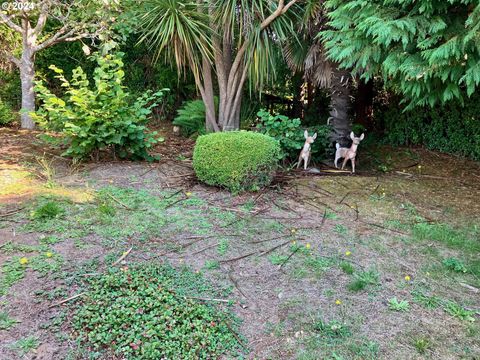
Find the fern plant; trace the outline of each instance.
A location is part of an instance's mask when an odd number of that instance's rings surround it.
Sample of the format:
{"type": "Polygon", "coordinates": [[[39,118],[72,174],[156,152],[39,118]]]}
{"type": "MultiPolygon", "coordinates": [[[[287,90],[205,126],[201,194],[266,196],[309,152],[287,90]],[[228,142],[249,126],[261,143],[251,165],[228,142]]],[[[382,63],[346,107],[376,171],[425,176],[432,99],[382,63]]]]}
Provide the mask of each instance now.
{"type": "MultiPolygon", "coordinates": [[[[201,135],[206,134],[205,119],[206,119],[205,106],[203,100],[190,100],[184,102],[182,106],[177,112],[177,117],[172,121],[173,125],[180,127],[181,131],[184,136],[201,135]]],[[[218,107],[218,98],[215,98],[215,106],[218,107]]]]}

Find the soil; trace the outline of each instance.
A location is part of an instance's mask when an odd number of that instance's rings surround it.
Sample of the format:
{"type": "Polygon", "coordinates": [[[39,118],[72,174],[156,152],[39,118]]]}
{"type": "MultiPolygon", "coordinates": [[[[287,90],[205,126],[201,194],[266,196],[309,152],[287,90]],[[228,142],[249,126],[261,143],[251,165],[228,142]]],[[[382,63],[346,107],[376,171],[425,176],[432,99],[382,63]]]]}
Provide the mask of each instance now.
{"type": "MultiPolygon", "coordinates": [[[[455,226],[477,223],[480,216],[480,164],[463,159],[418,148],[398,150],[385,147],[377,150],[392,157],[393,167],[386,173],[376,171],[372,155],[360,163],[358,174],[324,172],[329,166],[319,165],[320,175],[297,171],[279,175],[271,187],[258,193],[234,196],[224,191],[202,185],[196,181],[191,166],[192,140],[175,137],[167,125],[159,130],[167,140],[154,149],[162,158],[154,164],[123,161],[104,161],[97,163],[73,164],[59,157],[61,150],[46,149],[37,138],[38,133],[0,128],[0,186],[11,186],[19,172],[28,171],[41,176],[20,176],[16,189],[0,192],[0,220],[6,220],[0,231],[0,246],[10,243],[34,245],[40,234],[19,232],[22,223],[11,222],[3,215],[22,207],[45,189],[45,179],[35,158],[46,156],[56,170],[54,179],[64,193],[76,194],[87,188],[98,189],[109,185],[146,190],[155,195],[167,189],[191,192],[208,203],[244,214],[244,204],[254,204],[247,218],[258,233],[253,234],[238,226],[213,229],[217,236],[232,236],[231,248],[225,256],[219,256],[215,248],[216,238],[206,238],[178,253],[168,252],[157,258],[164,251],[149,252],[133,251],[126,261],[168,261],[174,265],[185,264],[201,272],[207,260],[220,260],[220,269],[204,273],[215,283],[233,287],[233,296],[237,301],[233,309],[242,320],[240,331],[248,341],[249,359],[295,359],[309,351],[307,345],[315,335],[311,331],[312,317],[320,316],[326,321],[347,317],[355,326],[355,338],[379,344],[378,359],[432,359],[480,358],[479,338],[465,336],[468,325],[439,309],[429,310],[413,303],[409,312],[392,313],[387,304],[391,297],[410,298],[410,287],[402,281],[406,274],[422,284],[428,281],[437,293],[480,310],[479,294],[455,282],[428,278],[424,269],[432,260],[424,247],[431,246],[446,254],[456,254],[439,244],[410,243],[403,231],[387,227],[384,222],[404,219],[407,205],[415,207],[419,215],[431,222],[445,222],[455,226]],[[382,286],[375,291],[353,293],[345,290],[351,278],[338,267],[328,267],[318,274],[310,267],[307,274],[296,276],[300,263],[295,253],[284,266],[273,265],[269,257],[274,252],[272,248],[292,239],[312,249],[319,257],[346,259],[346,251],[352,252],[351,262],[359,269],[379,268],[382,286]],[[271,236],[263,227],[269,219],[283,224],[280,238],[268,240],[271,236]],[[428,336],[431,345],[425,354],[418,354],[412,340],[428,336]],[[234,260],[254,251],[258,254],[234,260]],[[260,251],[272,251],[262,256],[257,256],[260,251]],[[326,216],[327,211],[335,213],[336,217],[326,216]]],[[[0,330],[0,359],[20,359],[19,354],[10,347],[16,340],[33,334],[39,338],[39,348],[22,356],[26,359],[65,359],[68,354],[81,358],[72,340],[62,341],[45,325],[69,309],[65,306],[49,307],[53,302],[36,295],[39,290],[47,293],[66,285],[52,277],[40,278],[28,270],[25,279],[15,284],[0,300],[0,310],[21,321],[8,331],[0,330]]],[[[97,258],[101,262],[112,251],[95,238],[83,239],[90,246],[79,248],[71,240],[54,244],[54,250],[63,256],[66,265],[63,271],[72,272],[85,261],[97,258]]],[[[0,266],[13,255],[0,250],[0,266]]],[[[186,234],[178,233],[175,242],[184,245],[186,234]]],[[[279,247],[279,252],[289,256],[288,245],[279,247]]],[[[68,321],[61,326],[66,335],[70,333],[68,321]]],[[[72,287],[64,298],[76,292],[72,287]]]]}

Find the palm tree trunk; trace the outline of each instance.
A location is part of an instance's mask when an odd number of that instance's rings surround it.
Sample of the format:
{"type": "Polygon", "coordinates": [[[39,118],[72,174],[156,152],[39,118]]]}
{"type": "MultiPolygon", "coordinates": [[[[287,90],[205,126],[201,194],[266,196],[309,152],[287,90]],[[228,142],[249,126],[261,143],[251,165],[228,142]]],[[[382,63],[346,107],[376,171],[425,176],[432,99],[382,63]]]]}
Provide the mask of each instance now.
{"type": "Polygon", "coordinates": [[[348,137],[351,127],[351,122],[349,116],[349,112],[351,108],[350,91],[350,75],[348,71],[337,69],[332,73],[331,86],[330,115],[329,122],[332,126],[332,132],[330,139],[333,143],[337,142],[344,146],[348,146],[348,137]]]}

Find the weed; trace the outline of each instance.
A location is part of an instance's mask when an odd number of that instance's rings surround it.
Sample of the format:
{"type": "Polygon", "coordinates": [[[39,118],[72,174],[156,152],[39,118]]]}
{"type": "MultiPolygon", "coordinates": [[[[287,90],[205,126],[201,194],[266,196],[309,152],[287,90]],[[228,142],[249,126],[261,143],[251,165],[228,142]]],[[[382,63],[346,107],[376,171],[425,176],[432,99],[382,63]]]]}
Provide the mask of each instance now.
{"type": "Polygon", "coordinates": [[[219,262],[215,260],[208,260],[206,261],[205,262],[204,267],[209,270],[211,270],[218,269],[220,266],[219,262]]]}
{"type": "Polygon", "coordinates": [[[0,330],[7,330],[14,326],[14,325],[19,322],[15,319],[11,318],[7,312],[0,312],[0,330]]]}
{"type": "Polygon", "coordinates": [[[431,240],[443,243],[451,248],[459,249],[471,254],[480,252],[480,242],[477,241],[479,234],[479,230],[477,227],[456,229],[446,224],[424,223],[418,223],[413,226],[412,233],[415,239],[420,240],[431,240]]]}
{"type": "Polygon", "coordinates": [[[286,255],[277,255],[273,254],[268,257],[269,261],[274,265],[280,265],[284,263],[288,258],[288,256],[286,255]]]}
{"type": "Polygon", "coordinates": [[[50,236],[41,235],[39,239],[39,243],[43,245],[52,245],[60,242],[61,240],[56,236],[48,235],[50,236]]]}
{"type": "Polygon", "coordinates": [[[370,269],[370,270],[358,272],[354,274],[354,280],[347,286],[348,290],[353,291],[359,291],[364,290],[367,286],[371,285],[375,286],[379,285],[379,273],[374,269],[370,269]]]}
{"type": "Polygon", "coordinates": [[[208,303],[189,298],[189,295],[203,295],[212,296],[213,289],[199,274],[195,274],[186,269],[177,270],[167,265],[133,265],[127,270],[109,269],[107,273],[87,279],[89,296],[82,299],[81,303],[77,305],[72,321],[77,336],[88,346],[98,350],[109,348],[123,357],[131,359],[189,358],[206,359],[234,353],[240,350],[238,339],[231,331],[236,328],[236,321],[232,314],[208,303]]]}
{"type": "Polygon", "coordinates": [[[37,157],[36,160],[41,169],[41,173],[44,178],[46,182],[46,186],[47,188],[51,188],[55,187],[55,175],[56,173],[55,168],[53,165],[53,160],[49,160],[45,158],[45,156],[41,157],[37,157]]]}
{"type": "Polygon", "coordinates": [[[438,308],[441,304],[442,300],[439,297],[426,295],[426,294],[421,291],[417,290],[412,290],[411,294],[413,297],[413,301],[423,306],[428,309],[433,309],[438,308]]]}
{"type": "Polygon", "coordinates": [[[228,250],[229,246],[229,241],[225,239],[222,239],[219,243],[217,247],[217,251],[219,255],[225,255],[228,250]]]}
{"type": "Polygon", "coordinates": [[[336,224],[334,228],[334,231],[339,234],[343,235],[347,234],[348,230],[345,226],[340,224],[336,224]]]}
{"type": "Polygon", "coordinates": [[[20,280],[24,277],[26,266],[21,264],[19,255],[12,258],[4,262],[1,269],[0,286],[0,295],[5,295],[7,291],[12,285],[20,280]]]}
{"type": "Polygon", "coordinates": [[[329,210],[326,210],[325,213],[325,218],[327,219],[334,220],[338,219],[338,215],[334,212],[329,210]]]}
{"type": "Polygon", "coordinates": [[[406,312],[410,310],[410,306],[407,300],[400,300],[400,301],[395,297],[392,298],[388,300],[388,305],[390,310],[402,312],[406,312]]]}
{"type": "Polygon", "coordinates": [[[354,272],[354,266],[350,263],[345,261],[340,263],[340,267],[344,273],[349,274],[347,275],[352,275],[354,272]]]}
{"type": "Polygon", "coordinates": [[[475,315],[475,311],[471,311],[464,308],[454,301],[447,301],[444,305],[444,310],[449,314],[454,317],[456,317],[462,320],[473,322],[475,321],[475,318],[472,316],[475,315]]]}
{"type": "Polygon", "coordinates": [[[64,214],[65,211],[63,207],[59,205],[58,201],[51,200],[42,203],[35,208],[31,213],[31,219],[36,220],[41,220],[52,219],[57,218],[64,214]]]}
{"type": "Polygon", "coordinates": [[[429,349],[431,345],[430,341],[426,338],[415,338],[413,344],[415,348],[419,354],[425,354],[428,349],[429,349]]]}
{"type": "Polygon", "coordinates": [[[447,258],[442,261],[442,264],[448,269],[457,272],[467,273],[467,269],[465,266],[463,262],[455,258],[447,258]]]}
{"type": "Polygon", "coordinates": [[[18,340],[10,346],[12,350],[18,351],[21,355],[25,355],[31,351],[35,350],[39,345],[39,341],[38,337],[33,336],[29,336],[18,340]]]}
{"type": "Polygon", "coordinates": [[[328,322],[324,322],[323,320],[319,320],[313,326],[314,330],[318,332],[322,335],[329,338],[343,338],[351,335],[351,331],[350,331],[349,327],[336,320],[332,320],[328,322]]]}

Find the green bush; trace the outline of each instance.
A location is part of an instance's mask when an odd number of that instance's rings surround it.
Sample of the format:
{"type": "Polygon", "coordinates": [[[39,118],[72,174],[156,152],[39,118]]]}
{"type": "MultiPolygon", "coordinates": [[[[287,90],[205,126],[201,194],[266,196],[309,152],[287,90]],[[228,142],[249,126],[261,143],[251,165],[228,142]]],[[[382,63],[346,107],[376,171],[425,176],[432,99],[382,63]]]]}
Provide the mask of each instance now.
{"type": "Polygon", "coordinates": [[[9,124],[15,120],[15,116],[14,113],[11,108],[0,99],[0,126],[9,124]]]}
{"type": "Polygon", "coordinates": [[[233,192],[248,190],[257,190],[271,182],[273,174],[277,167],[281,152],[280,146],[276,140],[268,136],[253,132],[237,131],[233,132],[216,133],[200,136],[197,140],[193,155],[193,166],[197,176],[200,180],[210,185],[225,187],[233,192]]]}
{"type": "Polygon", "coordinates": [[[381,113],[376,117],[383,120],[386,131],[384,141],[389,144],[396,145],[423,145],[429,149],[480,160],[480,95],[476,94],[466,102],[463,108],[461,104],[452,102],[435,108],[420,108],[403,113],[398,110],[399,106],[395,101],[389,104],[386,110],[381,113]]]}
{"type": "Polygon", "coordinates": [[[101,150],[109,150],[121,158],[142,159],[153,159],[148,153],[149,148],[160,140],[155,137],[156,132],[149,133],[146,124],[149,116],[164,92],[163,90],[153,94],[148,91],[134,101],[122,85],[124,77],[122,53],[102,55],[94,55],[98,65],[93,72],[94,86],[91,86],[86,74],[80,67],[74,69],[71,82],[65,78],[62,70],[53,65],[49,67],[56,73],[55,78],[59,79],[66,95],[64,100],[51,93],[41,81],[37,82],[35,89],[39,98],[43,103],[37,112],[33,114],[34,119],[45,129],[61,132],[69,142],[69,149],[63,154],[77,158],[82,158],[96,154],[101,150]]]}
{"type": "Polygon", "coordinates": [[[283,115],[273,115],[264,108],[257,113],[259,119],[256,126],[257,130],[263,134],[270,136],[278,140],[282,148],[284,157],[296,160],[305,142],[304,134],[304,130],[307,129],[310,135],[317,133],[317,138],[312,146],[312,156],[318,158],[324,156],[330,142],[329,137],[331,129],[328,125],[319,125],[306,128],[302,126],[300,119],[291,119],[283,115]]]}
{"type": "Polygon", "coordinates": [[[180,127],[182,135],[186,136],[190,136],[196,134],[202,135],[206,133],[205,118],[206,120],[205,106],[202,100],[190,100],[183,103],[181,108],[177,111],[177,115],[173,121],[173,125],[180,127]]]}

